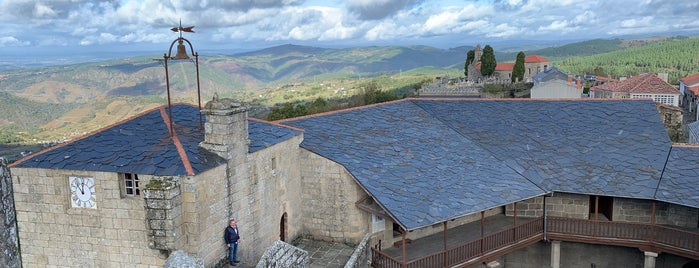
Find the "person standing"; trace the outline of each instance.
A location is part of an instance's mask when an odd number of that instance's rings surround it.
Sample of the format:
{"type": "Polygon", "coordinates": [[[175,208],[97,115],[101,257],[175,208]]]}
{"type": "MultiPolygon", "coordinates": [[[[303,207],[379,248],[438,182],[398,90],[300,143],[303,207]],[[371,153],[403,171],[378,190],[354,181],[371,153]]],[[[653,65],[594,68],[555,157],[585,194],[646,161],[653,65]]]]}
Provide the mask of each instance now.
{"type": "Polygon", "coordinates": [[[227,247],[229,251],[229,261],[231,265],[235,266],[239,262],[237,259],[237,254],[238,242],[240,238],[238,228],[235,220],[231,219],[229,222],[229,226],[227,226],[224,233],[224,237],[227,247]]]}

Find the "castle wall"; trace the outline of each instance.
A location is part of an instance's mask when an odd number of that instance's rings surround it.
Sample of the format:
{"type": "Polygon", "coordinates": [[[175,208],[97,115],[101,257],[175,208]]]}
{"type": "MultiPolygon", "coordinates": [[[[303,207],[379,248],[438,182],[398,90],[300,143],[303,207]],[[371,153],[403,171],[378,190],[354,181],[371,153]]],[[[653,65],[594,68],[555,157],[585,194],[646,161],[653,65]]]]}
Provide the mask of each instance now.
{"type": "Polygon", "coordinates": [[[304,149],[301,149],[300,158],[302,185],[303,189],[301,193],[303,205],[304,226],[305,232],[314,239],[341,242],[356,245],[361,241],[364,235],[370,232],[371,220],[371,215],[358,209],[354,203],[367,196],[363,189],[359,186],[348,172],[340,165],[304,149]]]}
{"type": "MultiPolygon", "coordinates": [[[[158,250],[149,249],[147,225],[143,198],[137,197],[122,197],[117,173],[80,171],[74,170],[53,170],[30,168],[12,168],[14,193],[17,216],[22,261],[24,267],[66,266],[93,267],[126,267],[137,263],[144,267],[161,267],[167,257],[158,250]],[[97,209],[85,208],[71,208],[71,193],[68,180],[69,176],[94,177],[97,205],[97,209]]],[[[150,180],[149,176],[140,176],[143,186],[150,180]]]]}

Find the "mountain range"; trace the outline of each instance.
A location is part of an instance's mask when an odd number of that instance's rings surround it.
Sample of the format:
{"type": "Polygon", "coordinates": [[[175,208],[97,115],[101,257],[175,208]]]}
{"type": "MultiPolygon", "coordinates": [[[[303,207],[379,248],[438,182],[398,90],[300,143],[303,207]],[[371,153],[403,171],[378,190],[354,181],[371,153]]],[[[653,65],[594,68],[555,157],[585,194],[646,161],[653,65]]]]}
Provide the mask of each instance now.
{"type": "MultiPolygon", "coordinates": [[[[361,89],[362,81],[382,78],[390,82],[381,87],[403,86],[437,76],[462,76],[466,52],[476,46],[474,45],[443,49],[425,46],[381,46],[346,48],[322,48],[288,44],[255,51],[232,54],[206,54],[199,57],[200,86],[202,99],[209,99],[215,93],[223,97],[230,97],[264,106],[270,106],[280,102],[312,100],[318,97],[330,98],[341,97],[361,89]],[[324,93],[331,90],[336,95],[324,93]]],[[[0,70],[0,106],[7,112],[0,114],[0,142],[9,140],[2,137],[15,135],[45,139],[79,135],[166,102],[165,71],[162,54],[63,65],[0,70]]],[[[654,37],[641,39],[600,39],[523,52],[548,57],[554,61],[574,57],[578,58],[685,39],[687,37],[654,37]]],[[[197,102],[196,65],[190,61],[169,61],[170,94],[173,101],[197,102]]],[[[511,49],[506,52],[499,52],[495,49],[497,62],[514,60],[517,52],[511,49]]]]}

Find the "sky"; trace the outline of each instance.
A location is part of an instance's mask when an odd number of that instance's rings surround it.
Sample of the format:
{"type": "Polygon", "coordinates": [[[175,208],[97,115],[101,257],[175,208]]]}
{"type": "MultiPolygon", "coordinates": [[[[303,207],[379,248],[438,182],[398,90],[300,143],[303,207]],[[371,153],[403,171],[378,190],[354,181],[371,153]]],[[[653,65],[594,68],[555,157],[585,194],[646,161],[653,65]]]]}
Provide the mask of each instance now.
{"type": "Polygon", "coordinates": [[[501,0],[479,1],[433,0],[350,0],[346,1],[320,0],[94,0],[0,0],[0,50],[15,53],[38,53],[45,51],[57,54],[61,51],[138,50],[154,51],[166,50],[179,34],[169,30],[181,21],[183,26],[195,26],[194,33],[184,33],[183,37],[191,41],[196,51],[211,49],[252,50],[285,44],[295,44],[322,47],[344,47],[378,45],[426,45],[442,48],[448,48],[480,44],[530,41],[562,43],[600,38],[623,38],[639,36],[670,35],[696,36],[699,32],[699,0],[501,0]]]}

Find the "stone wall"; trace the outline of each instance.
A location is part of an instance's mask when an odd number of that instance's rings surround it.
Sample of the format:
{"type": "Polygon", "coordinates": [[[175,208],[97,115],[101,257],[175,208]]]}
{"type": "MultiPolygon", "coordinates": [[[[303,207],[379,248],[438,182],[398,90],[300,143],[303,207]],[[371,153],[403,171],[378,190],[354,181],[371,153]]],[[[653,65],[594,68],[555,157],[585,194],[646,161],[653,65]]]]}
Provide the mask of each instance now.
{"type": "Polygon", "coordinates": [[[347,171],[340,165],[306,150],[302,149],[300,156],[302,185],[303,189],[301,194],[303,201],[304,229],[313,239],[338,242],[354,245],[358,244],[365,234],[370,233],[371,219],[370,213],[359,210],[354,203],[367,196],[347,171]]]}
{"type": "MultiPolygon", "coordinates": [[[[683,227],[692,228],[696,228],[699,221],[699,209],[662,202],[655,201],[656,205],[655,214],[655,223],[659,224],[683,227]]],[[[624,198],[614,198],[614,221],[634,222],[643,223],[651,223],[652,215],[652,207],[653,201],[649,200],[632,199],[624,198]]]]}
{"type": "MultiPolygon", "coordinates": [[[[149,248],[148,239],[149,232],[146,227],[144,202],[141,197],[122,197],[118,175],[114,173],[81,171],[75,170],[50,170],[30,168],[12,169],[14,193],[17,215],[22,262],[24,267],[69,266],[94,267],[125,267],[137,263],[145,267],[161,267],[168,253],[149,248]],[[97,209],[85,208],[71,208],[69,180],[69,176],[94,177],[97,205],[97,209]]],[[[150,180],[150,176],[138,176],[144,186],[150,180]]]]}
{"type": "Polygon", "coordinates": [[[7,167],[7,163],[5,159],[0,157],[0,266],[4,267],[13,268],[21,266],[19,255],[19,252],[17,236],[17,229],[14,203],[12,181],[10,171],[7,167]]]}
{"type": "Polygon", "coordinates": [[[291,241],[302,234],[304,217],[301,207],[305,205],[301,200],[301,174],[299,168],[299,145],[303,139],[300,135],[249,155],[248,156],[248,166],[250,175],[245,182],[238,180],[232,184],[232,196],[233,201],[232,212],[233,216],[238,222],[241,234],[241,240],[238,254],[243,256],[243,261],[257,262],[268,247],[281,238],[281,225],[284,225],[286,241],[291,241]],[[281,222],[283,217],[286,222],[281,222]]]}
{"type": "MultiPolygon", "coordinates": [[[[557,192],[551,197],[546,197],[546,209],[547,216],[572,218],[581,219],[589,219],[589,195],[562,193],[557,192]]],[[[517,217],[539,217],[543,216],[543,207],[544,197],[542,196],[517,202],[517,217]]],[[[513,216],[514,214],[513,209],[515,204],[507,204],[505,212],[507,216],[513,216]]]]}

